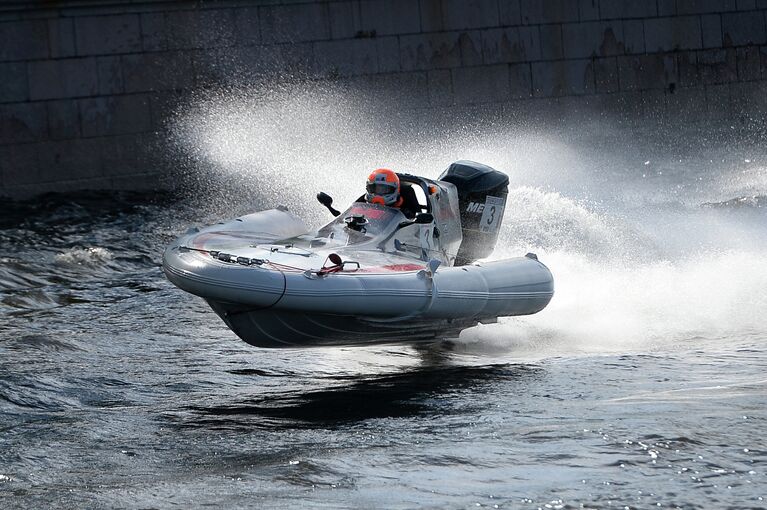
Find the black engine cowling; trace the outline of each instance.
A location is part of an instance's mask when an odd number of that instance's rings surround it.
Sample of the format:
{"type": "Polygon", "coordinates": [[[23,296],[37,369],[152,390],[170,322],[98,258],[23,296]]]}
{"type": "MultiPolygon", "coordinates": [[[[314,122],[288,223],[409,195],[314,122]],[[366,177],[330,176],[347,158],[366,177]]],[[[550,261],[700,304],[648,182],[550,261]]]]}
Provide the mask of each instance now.
{"type": "Polygon", "coordinates": [[[507,175],[488,166],[470,161],[462,160],[453,163],[440,175],[439,180],[454,184],[458,192],[462,232],[463,238],[455,262],[456,266],[469,264],[478,259],[485,258],[491,254],[496,244],[505,208],[509,180],[507,175]]]}

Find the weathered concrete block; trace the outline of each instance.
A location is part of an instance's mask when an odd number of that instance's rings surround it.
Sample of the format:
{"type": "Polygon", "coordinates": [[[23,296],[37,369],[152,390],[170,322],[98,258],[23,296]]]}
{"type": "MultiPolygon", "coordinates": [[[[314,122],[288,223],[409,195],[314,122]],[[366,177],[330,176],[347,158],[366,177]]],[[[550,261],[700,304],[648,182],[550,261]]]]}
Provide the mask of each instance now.
{"type": "Polygon", "coordinates": [[[361,0],[360,6],[363,32],[370,33],[374,32],[378,35],[411,34],[420,32],[419,3],[412,0],[361,0]]]}
{"type": "Polygon", "coordinates": [[[702,49],[702,39],[700,18],[696,16],[681,16],[649,19],[644,20],[645,30],[645,44],[647,52],[673,51],[683,49],[702,49]]]}
{"type": "Polygon", "coordinates": [[[761,74],[762,80],[767,80],[767,46],[761,46],[760,49],[761,74]]]}
{"type": "Polygon", "coordinates": [[[25,20],[23,21],[8,21],[0,23],[0,61],[40,59],[49,57],[47,20],[25,20]]]}
{"type": "Polygon", "coordinates": [[[666,121],[666,90],[650,89],[641,91],[642,107],[642,112],[645,122],[661,123],[666,121]]]}
{"type": "Polygon", "coordinates": [[[461,32],[458,38],[461,55],[461,60],[462,66],[466,66],[481,65],[483,60],[482,53],[482,41],[480,31],[474,30],[475,31],[461,32]]]}
{"type": "Polygon", "coordinates": [[[419,0],[419,5],[421,25],[421,32],[443,31],[444,27],[443,4],[442,0],[419,0]]]}
{"type": "MultiPolygon", "coordinates": [[[[210,87],[228,83],[229,74],[232,70],[229,64],[231,54],[237,49],[217,48],[180,51],[176,53],[185,53],[191,62],[190,85],[193,87],[210,87]]],[[[178,79],[178,73],[172,73],[171,77],[178,79]]],[[[147,91],[156,91],[159,89],[151,89],[147,91]]]]}
{"type": "Polygon", "coordinates": [[[645,0],[603,0],[600,4],[600,11],[601,19],[634,18],[642,18],[657,16],[657,3],[645,0]]]}
{"type": "Polygon", "coordinates": [[[578,21],[579,15],[579,3],[571,0],[520,0],[521,15],[522,23],[527,24],[561,23],[578,21]]]}
{"type": "Polygon", "coordinates": [[[455,100],[453,91],[452,80],[452,75],[450,70],[432,70],[427,73],[429,100],[430,106],[444,106],[453,104],[455,100]]]}
{"type": "Polygon", "coordinates": [[[81,137],[78,108],[76,102],[71,100],[46,101],[49,138],[53,140],[72,139],[81,137]]]}
{"type": "Polygon", "coordinates": [[[258,8],[254,7],[244,7],[231,11],[235,21],[236,43],[240,45],[250,45],[259,44],[261,41],[259,15],[258,8]]]}
{"type": "Polygon", "coordinates": [[[521,15],[520,0],[498,0],[499,6],[499,22],[501,26],[510,26],[519,25],[521,22],[521,15]]]}
{"type": "MultiPolygon", "coordinates": [[[[41,143],[25,143],[27,144],[0,146],[0,180],[0,196],[7,195],[14,196],[13,189],[18,186],[31,185],[35,186],[41,181],[40,172],[40,167],[38,157],[40,151],[39,147],[41,143]]],[[[39,191],[35,190],[28,195],[39,191]]]]}
{"type": "Polygon", "coordinates": [[[517,100],[502,104],[502,113],[501,122],[506,125],[512,124],[521,125],[541,125],[551,121],[557,111],[557,98],[539,98],[534,101],[528,100],[517,100]]]}
{"type": "Polygon", "coordinates": [[[620,88],[618,77],[617,57],[610,57],[608,58],[600,58],[594,59],[594,65],[596,93],[611,93],[618,92],[620,88]]]}
{"type": "Polygon", "coordinates": [[[168,49],[167,34],[167,29],[164,12],[146,12],[140,14],[140,22],[142,46],[144,51],[163,51],[168,49]]]}
{"type": "Polygon", "coordinates": [[[455,32],[434,33],[400,36],[400,42],[401,68],[406,71],[415,70],[426,70],[438,68],[458,67],[461,63],[460,47],[458,38],[459,34],[455,32]]]}
{"type": "Polygon", "coordinates": [[[102,165],[101,175],[115,178],[142,172],[147,169],[146,160],[151,157],[153,141],[146,133],[138,133],[109,137],[99,138],[100,157],[102,165]]]}
{"type": "Polygon", "coordinates": [[[730,106],[730,84],[721,84],[719,85],[710,85],[705,87],[705,107],[706,118],[719,121],[727,119],[731,119],[730,106]]]}
{"type": "Polygon", "coordinates": [[[27,65],[23,62],[15,62],[11,63],[0,63],[0,103],[13,102],[22,102],[29,100],[29,94],[27,72],[27,65]]]}
{"type": "MultiPolygon", "coordinates": [[[[227,47],[234,45],[237,39],[236,32],[237,27],[233,9],[198,9],[197,10],[171,11],[166,13],[167,44],[169,49],[193,49],[227,47]]],[[[261,33],[275,36],[284,35],[285,23],[274,25],[265,24],[263,16],[260,20],[261,24],[261,33]]],[[[293,29],[300,30],[306,27],[300,23],[306,18],[297,18],[293,29]]],[[[280,6],[276,6],[264,9],[275,9],[280,6]]],[[[272,11],[267,10],[262,12],[269,13],[272,11]]],[[[275,18],[269,18],[272,22],[275,18]]],[[[315,22],[321,23],[320,19],[315,22]]]]}
{"type": "Polygon", "coordinates": [[[61,182],[59,190],[63,191],[67,181],[99,177],[102,172],[102,166],[99,149],[100,141],[95,139],[76,139],[72,140],[46,142],[39,145],[39,153],[40,177],[42,181],[61,182]]]}
{"type": "Polygon", "coordinates": [[[764,82],[746,82],[744,83],[736,83],[730,84],[730,110],[732,115],[741,117],[740,121],[752,122],[756,121],[761,128],[761,120],[767,117],[767,87],[764,82]]]}
{"type": "Polygon", "coordinates": [[[264,75],[269,75],[273,78],[282,78],[297,75],[310,75],[317,69],[314,63],[313,48],[312,43],[265,45],[243,47],[238,49],[240,71],[237,76],[241,81],[257,83],[263,81],[264,75]]]}
{"type": "Polygon", "coordinates": [[[499,9],[498,0],[443,0],[443,12],[445,27],[446,30],[465,30],[474,28],[495,27],[499,26],[499,9]]]}
{"type": "Polygon", "coordinates": [[[417,71],[419,72],[406,72],[368,76],[360,76],[348,79],[348,83],[353,87],[380,98],[384,101],[390,101],[404,108],[422,108],[429,103],[427,72],[417,71]]]}
{"type": "Polygon", "coordinates": [[[75,26],[77,54],[83,56],[133,52],[141,50],[141,32],[138,14],[123,14],[119,15],[75,17],[75,26]]]}
{"type": "MultiPolygon", "coordinates": [[[[109,179],[109,189],[118,190],[145,190],[150,191],[160,189],[172,189],[176,187],[178,183],[174,182],[169,182],[169,176],[156,171],[150,172],[133,173],[129,175],[116,176],[109,179]]],[[[163,164],[160,160],[156,166],[151,166],[151,159],[149,163],[143,157],[139,162],[139,169],[144,168],[156,168],[163,164]]]]}
{"type": "MultiPolygon", "coordinates": [[[[520,34],[524,30],[533,32],[535,29],[539,29],[540,41],[540,58],[544,60],[558,60],[564,58],[564,54],[562,30],[562,25],[556,24],[542,25],[538,27],[520,27],[520,34]]],[[[538,60],[533,55],[527,60],[538,60]]]]}
{"type": "Polygon", "coordinates": [[[0,105],[0,144],[8,144],[38,141],[47,139],[47,127],[46,110],[44,104],[40,103],[16,103],[0,105]]]}
{"type": "Polygon", "coordinates": [[[578,95],[595,92],[595,83],[594,68],[591,60],[584,59],[580,60],[569,60],[553,62],[532,62],[532,77],[533,93],[535,97],[554,97],[568,95],[578,95]]]}
{"type": "Polygon", "coordinates": [[[681,15],[688,14],[714,13],[732,11],[736,9],[736,0],[676,0],[677,13],[681,15]]]}
{"type": "Polygon", "coordinates": [[[767,43],[767,31],[765,25],[765,17],[763,12],[757,14],[749,12],[738,12],[736,13],[728,13],[722,14],[722,28],[724,44],[725,47],[734,46],[740,46],[750,44],[763,44],[767,43]]]}
{"type": "Polygon", "coordinates": [[[579,8],[579,21],[592,21],[600,19],[599,6],[599,0],[578,0],[579,8]]]}
{"type": "Polygon", "coordinates": [[[722,49],[718,50],[705,50],[697,53],[697,57],[700,76],[704,83],[709,84],[714,84],[727,83],[737,81],[737,58],[735,49],[722,49]]]}
{"type": "Polygon", "coordinates": [[[619,92],[619,93],[603,96],[597,96],[602,102],[606,111],[613,113],[622,120],[632,122],[641,121],[643,104],[642,96],[642,92],[619,92]]]}
{"type": "Polygon", "coordinates": [[[343,2],[329,3],[330,35],[333,39],[345,39],[355,37],[362,29],[361,13],[359,2],[355,1],[347,1],[343,2]]]}
{"type": "Polygon", "coordinates": [[[125,92],[129,93],[189,88],[195,84],[195,72],[190,53],[182,51],[172,51],[160,53],[145,53],[121,56],[121,62],[125,92]]]}
{"type": "Polygon", "coordinates": [[[642,20],[623,20],[623,33],[625,49],[625,54],[636,54],[645,53],[646,49],[644,35],[644,24],[642,20]]]}
{"type": "Polygon", "coordinates": [[[689,51],[685,52],[677,53],[678,78],[679,76],[678,85],[681,87],[692,87],[700,85],[701,83],[697,60],[697,54],[693,51],[689,51]]]}
{"type": "Polygon", "coordinates": [[[676,0],[657,0],[657,4],[658,16],[673,16],[677,14],[676,0]]]}
{"type": "Polygon", "coordinates": [[[263,55],[268,54],[261,45],[251,45],[249,46],[238,46],[230,48],[215,49],[208,52],[202,52],[204,57],[196,59],[193,51],[187,52],[193,69],[195,85],[198,86],[197,77],[197,71],[200,66],[212,60],[215,67],[222,75],[222,81],[227,84],[233,84],[245,86],[263,83],[263,78],[266,73],[263,55]]]}
{"type": "Polygon", "coordinates": [[[483,30],[481,35],[483,60],[485,64],[508,63],[541,59],[541,49],[538,35],[538,27],[512,27],[510,28],[503,28],[483,30]]]}
{"type": "Polygon", "coordinates": [[[374,39],[376,46],[378,61],[378,70],[382,73],[400,72],[400,52],[399,39],[395,36],[389,37],[378,37],[374,39]]]}
{"type": "Polygon", "coordinates": [[[72,18],[52,18],[47,20],[49,41],[50,41],[50,58],[56,58],[70,57],[76,55],[75,37],[74,22],[72,18]]]}
{"type": "Polygon", "coordinates": [[[500,64],[496,65],[453,69],[453,83],[455,96],[457,103],[466,104],[507,101],[510,97],[509,78],[509,69],[507,64],[500,64]]]}
{"type": "Polygon", "coordinates": [[[104,95],[119,94],[124,92],[124,88],[122,70],[119,56],[96,57],[98,80],[98,86],[99,94],[104,95]]]}
{"type": "Polygon", "coordinates": [[[372,39],[346,39],[348,40],[325,41],[314,42],[314,56],[316,71],[319,75],[332,76],[349,76],[378,73],[378,64],[376,46],[376,41],[372,39]]]}
{"type": "Polygon", "coordinates": [[[688,125],[702,120],[700,114],[701,106],[705,101],[705,91],[704,87],[700,86],[692,88],[678,89],[672,94],[666,95],[666,115],[671,118],[688,125]]]}
{"type": "MultiPolygon", "coordinates": [[[[605,104],[604,97],[595,95],[585,96],[565,96],[557,98],[555,109],[551,112],[554,114],[553,121],[559,124],[576,125],[583,126],[585,129],[589,124],[600,123],[600,127],[605,125],[599,121],[604,113],[605,104]]],[[[608,139],[604,139],[606,143],[611,143],[608,139]]],[[[613,105],[608,103],[609,107],[613,105]]]]}
{"type": "Polygon", "coordinates": [[[95,57],[70,59],[37,61],[29,63],[27,67],[31,101],[37,100],[92,96],[98,92],[98,74],[95,57]]]}
{"type": "Polygon", "coordinates": [[[564,52],[566,58],[585,58],[595,56],[610,56],[622,54],[624,49],[622,22],[584,22],[586,23],[568,24],[563,25],[562,32],[564,52]]]}
{"type": "Polygon", "coordinates": [[[620,87],[621,91],[630,91],[667,88],[671,83],[675,84],[679,81],[677,63],[673,55],[652,54],[654,55],[647,55],[618,57],[618,68],[620,87]]]}
{"type": "Polygon", "coordinates": [[[151,117],[149,96],[144,95],[127,95],[123,96],[100,97],[80,100],[78,104],[80,110],[81,126],[81,131],[84,137],[93,137],[145,132],[151,130],[151,117]]]}
{"type": "Polygon", "coordinates": [[[150,103],[152,131],[161,131],[168,128],[168,124],[179,112],[180,106],[184,104],[184,92],[172,90],[170,91],[155,92],[150,95],[150,103]]]}
{"type": "Polygon", "coordinates": [[[518,64],[509,64],[510,88],[510,97],[513,99],[520,99],[531,98],[533,93],[532,88],[532,82],[531,67],[529,63],[522,63],[518,64]]]}
{"type": "Polygon", "coordinates": [[[702,39],[703,48],[721,48],[723,39],[722,38],[721,18],[719,14],[713,14],[709,15],[701,15],[702,39]]]}
{"type": "Polygon", "coordinates": [[[752,119],[763,119],[767,113],[765,105],[764,96],[767,91],[763,87],[761,82],[748,82],[744,83],[730,83],[730,118],[732,123],[736,119],[741,122],[752,122],[752,119]]]}
{"type": "MultiPolygon", "coordinates": [[[[197,36],[192,39],[201,48],[205,49],[230,47],[236,44],[238,39],[237,34],[238,27],[233,9],[204,9],[198,11],[194,18],[197,36]]],[[[253,32],[249,31],[249,37],[252,37],[253,32]]],[[[318,18],[317,23],[322,22],[318,18]]]]}
{"type": "Polygon", "coordinates": [[[87,180],[81,182],[89,189],[127,190],[134,191],[150,191],[176,189],[178,188],[179,182],[171,175],[159,172],[159,169],[163,168],[164,162],[155,158],[137,158],[131,167],[126,165],[126,174],[87,180]],[[108,184],[101,184],[104,182],[108,184]]]}
{"type": "Polygon", "coordinates": [[[761,79],[760,62],[760,52],[758,47],[750,46],[749,47],[737,48],[736,53],[737,69],[738,79],[741,81],[753,81],[761,79]]]}
{"type": "Polygon", "coordinates": [[[736,0],[736,6],[738,10],[752,10],[756,9],[756,0],[736,0]]]}
{"type": "Polygon", "coordinates": [[[90,190],[99,190],[110,189],[111,183],[111,179],[103,177],[89,177],[91,178],[73,179],[75,180],[51,181],[43,182],[35,186],[37,189],[31,191],[31,195],[43,192],[47,192],[66,193],[75,191],[90,190]]]}

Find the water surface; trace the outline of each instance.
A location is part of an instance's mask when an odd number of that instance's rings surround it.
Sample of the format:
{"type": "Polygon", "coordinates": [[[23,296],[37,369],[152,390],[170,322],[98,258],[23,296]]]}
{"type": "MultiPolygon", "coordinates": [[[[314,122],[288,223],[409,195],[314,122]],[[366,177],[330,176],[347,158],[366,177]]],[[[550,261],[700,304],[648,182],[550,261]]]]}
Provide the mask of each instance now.
{"type": "MultiPolygon", "coordinates": [[[[167,508],[171,507],[496,508],[764,508],[767,369],[767,236],[765,158],[757,149],[722,146],[679,153],[652,146],[602,149],[582,137],[497,132],[481,141],[464,135],[391,151],[409,171],[435,176],[443,167],[440,158],[480,158],[512,174],[510,200],[496,257],[535,251],[553,271],[558,289],[550,306],[538,315],[473,328],[454,341],[418,348],[404,346],[305,350],[259,350],[239,341],[201,300],[172,287],[158,266],[164,245],[190,225],[204,225],[282,201],[314,224],[328,220],[306,186],[315,171],[300,156],[309,149],[298,145],[288,158],[277,155],[284,146],[256,144],[251,122],[229,134],[237,150],[224,159],[214,150],[221,125],[239,125],[237,119],[208,117],[178,135],[199,166],[212,174],[237,176],[240,194],[213,187],[198,195],[84,194],[48,196],[31,202],[5,202],[0,209],[0,500],[2,508],[79,507],[167,508]]],[[[376,154],[348,118],[344,129],[322,131],[336,151],[337,182],[329,184],[339,203],[352,198],[376,154]]],[[[244,104],[245,114],[268,120],[271,111],[244,104]]]]}

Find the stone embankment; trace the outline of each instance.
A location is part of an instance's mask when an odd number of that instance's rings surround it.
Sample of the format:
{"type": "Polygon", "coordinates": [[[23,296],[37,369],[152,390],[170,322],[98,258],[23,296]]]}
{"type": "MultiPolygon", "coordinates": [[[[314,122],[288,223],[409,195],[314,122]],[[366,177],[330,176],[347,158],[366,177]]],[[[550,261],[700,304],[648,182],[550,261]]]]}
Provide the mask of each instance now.
{"type": "Polygon", "coordinates": [[[594,111],[638,119],[672,117],[695,123],[746,114],[764,117],[767,107],[767,0],[288,0],[189,2],[154,0],[61,1],[53,2],[7,2],[0,6],[0,196],[26,196],[41,192],[94,188],[136,188],[156,186],[164,171],[162,136],[170,110],[190,92],[223,84],[254,85],[280,79],[331,80],[400,94],[405,108],[458,108],[468,105],[509,105],[522,111],[587,105],[594,111]]]}

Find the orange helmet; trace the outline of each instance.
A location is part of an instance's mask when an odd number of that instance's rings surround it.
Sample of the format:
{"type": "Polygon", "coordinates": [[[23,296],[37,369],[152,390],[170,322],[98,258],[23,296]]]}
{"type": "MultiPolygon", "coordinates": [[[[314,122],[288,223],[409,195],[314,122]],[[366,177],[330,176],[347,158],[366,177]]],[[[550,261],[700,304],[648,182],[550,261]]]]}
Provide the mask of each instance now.
{"type": "Polygon", "coordinates": [[[379,204],[389,206],[398,206],[400,202],[400,182],[396,173],[392,170],[380,168],[372,172],[367,179],[365,200],[369,203],[379,204]]]}

